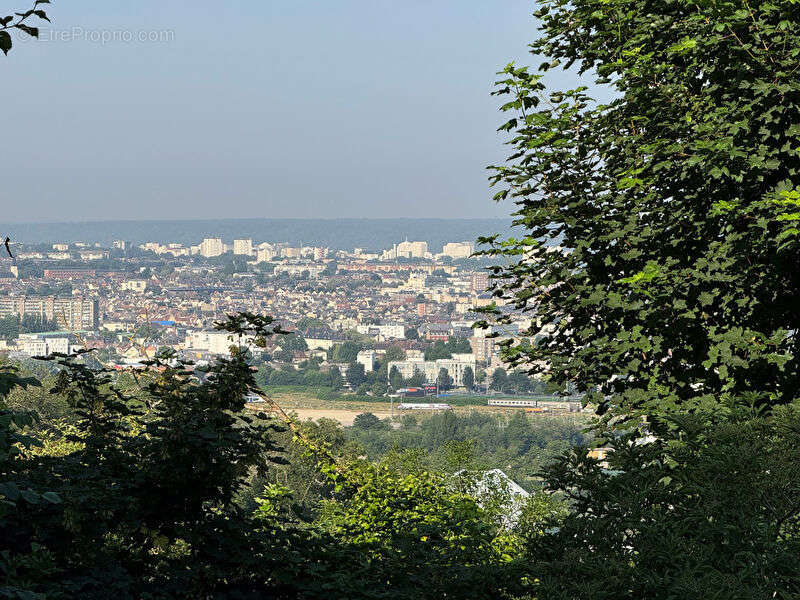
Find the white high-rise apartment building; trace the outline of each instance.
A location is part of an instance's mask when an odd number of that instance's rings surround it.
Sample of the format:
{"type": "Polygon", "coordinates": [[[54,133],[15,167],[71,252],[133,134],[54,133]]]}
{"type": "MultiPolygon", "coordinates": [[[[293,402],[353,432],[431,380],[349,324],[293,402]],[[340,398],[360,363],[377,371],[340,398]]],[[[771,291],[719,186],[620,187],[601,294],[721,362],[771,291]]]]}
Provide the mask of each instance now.
{"type": "Polygon", "coordinates": [[[427,242],[421,241],[410,242],[406,240],[397,245],[397,257],[416,258],[424,258],[428,251],[427,242]]]}
{"type": "Polygon", "coordinates": [[[472,255],[474,248],[473,244],[470,242],[454,242],[445,244],[443,248],[443,254],[452,258],[457,259],[467,258],[472,255]]]}
{"type": "Polygon", "coordinates": [[[235,239],[233,245],[233,251],[235,255],[244,255],[251,256],[253,247],[252,243],[252,239],[235,239]]]}
{"type": "Polygon", "coordinates": [[[205,238],[200,245],[200,254],[205,257],[212,257],[219,256],[224,253],[224,245],[220,238],[205,238]]]}

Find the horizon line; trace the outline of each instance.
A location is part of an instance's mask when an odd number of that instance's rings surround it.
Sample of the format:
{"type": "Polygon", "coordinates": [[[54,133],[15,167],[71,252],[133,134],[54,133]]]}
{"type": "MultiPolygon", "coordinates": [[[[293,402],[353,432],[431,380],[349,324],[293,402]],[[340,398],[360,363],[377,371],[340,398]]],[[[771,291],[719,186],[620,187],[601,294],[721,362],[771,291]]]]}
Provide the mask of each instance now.
{"type": "Polygon", "coordinates": [[[45,225],[66,225],[81,224],[124,223],[185,222],[198,222],[255,221],[500,221],[513,220],[513,216],[507,217],[224,217],[147,219],[129,219],[125,218],[60,220],[46,221],[16,221],[0,222],[0,226],[45,225]]]}

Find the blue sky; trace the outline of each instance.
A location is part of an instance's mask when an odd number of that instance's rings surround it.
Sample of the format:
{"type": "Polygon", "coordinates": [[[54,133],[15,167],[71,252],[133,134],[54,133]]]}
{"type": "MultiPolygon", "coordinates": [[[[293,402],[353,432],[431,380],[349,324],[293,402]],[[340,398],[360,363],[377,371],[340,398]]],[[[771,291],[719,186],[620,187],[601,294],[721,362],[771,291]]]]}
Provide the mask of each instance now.
{"type": "MultiPolygon", "coordinates": [[[[39,42],[18,43],[8,58],[0,58],[2,133],[0,164],[3,222],[124,219],[251,217],[505,217],[512,207],[492,204],[484,167],[504,156],[497,99],[489,96],[495,72],[511,61],[533,63],[526,46],[537,35],[531,0],[300,0],[218,1],[154,0],[120,1],[59,0],[48,8],[54,23],[39,42]],[[161,41],[137,41],[141,33],[162,37],[161,41]],[[123,39],[101,43],[103,35],[123,39]]],[[[22,10],[27,0],[1,0],[3,9],[22,10]]]]}

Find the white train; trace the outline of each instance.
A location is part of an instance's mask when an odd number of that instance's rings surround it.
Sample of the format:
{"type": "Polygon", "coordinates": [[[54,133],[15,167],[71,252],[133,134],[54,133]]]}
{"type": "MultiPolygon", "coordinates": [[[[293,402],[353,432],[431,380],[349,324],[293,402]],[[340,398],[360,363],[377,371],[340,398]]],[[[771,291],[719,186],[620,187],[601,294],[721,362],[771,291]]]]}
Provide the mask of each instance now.
{"type": "Polygon", "coordinates": [[[539,401],[528,399],[524,400],[502,399],[497,400],[488,400],[488,406],[509,407],[539,408],[539,401]]]}
{"type": "Polygon", "coordinates": [[[398,406],[398,410],[451,410],[452,406],[448,404],[444,403],[400,403],[398,406]]]}

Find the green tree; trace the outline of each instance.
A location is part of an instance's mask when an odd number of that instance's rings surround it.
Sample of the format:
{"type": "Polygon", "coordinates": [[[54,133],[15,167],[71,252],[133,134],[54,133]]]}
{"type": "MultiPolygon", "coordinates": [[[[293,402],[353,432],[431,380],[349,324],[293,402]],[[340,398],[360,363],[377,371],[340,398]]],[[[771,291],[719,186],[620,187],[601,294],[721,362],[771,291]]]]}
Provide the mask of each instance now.
{"type": "Polygon", "coordinates": [[[363,349],[362,345],[356,342],[350,341],[346,341],[345,343],[333,345],[333,348],[331,357],[333,361],[338,362],[351,363],[356,361],[358,353],[363,349]]]}
{"type": "Polygon", "coordinates": [[[279,346],[284,350],[293,352],[298,351],[303,352],[309,349],[304,339],[301,335],[293,333],[293,334],[282,336],[279,346]]]}
{"type": "Polygon", "coordinates": [[[306,386],[316,387],[330,386],[330,375],[317,370],[307,370],[304,375],[304,382],[306,386]]]}
{"type": "Polygon", "coordinates": [[[310,317],[303,317],[298,320],[296,326],[299,331],[305,331],[310,328],[315,328],[324,327],[325,323],[319,319],[310,317]]]}
{"type": "MultiPolygon", "coordinates": [[[[231,356],[212,363],[201,382],[181,366],[157,358],[147,364],[152,370],[138,373],[135,396],[116,386],[117,372],[86,366],[83,354],[51,358],[59,367],[52,393],[65,398],[74,409],[74,425],[66,427],[57,449],[50,434],[39,439],[46,452],[36,456],[24,437],[17,440],[13,473],[23,475],[27,489],[1,481],[0,494],[13,502],[13,514],[7,512],[8,502],[0,502],[0,568],[3,593],[12,597],[61,597],[79,595],[85,598],[107,598],[110,589],[124,597],[218,597],[232,581],[243,582],[236,572],[237,554],[250,544],[233,502],[250,470],[269,463],[277,450],[269,436],[272,426],[261,418],[243,414],[245,394],[257,389],[243,347],[235,348],[231,356]],[[14,589],[17,574],[27,582],[24,593],[14,589]],[[55,487],[57,495],[35,491],[41,484],[55,487]],[[155,558],[162,552],[173,553],[173,561],[155,558]]],[[[244,333],[260,340],[273,332],[271,319],[249,315],[231,318],[218,326],[235,335],[244,333]]],[[[2,449],[9,432],[6,416],[0,414],[0,461],[5,462],[2,449]]],[[[17,386],[26,384],[3,373],[0,381],[17,386]]],[[[3,463],[3,480],[10,473],[3,463]]]]}
{"type": "Polygon", "coordinates": [[[405,380],[404,384],[409,387],[418,387],[422,386],[426,383],[425,374],[415,368],[413,375],[409,378],[405,380]]]}
{"type": "Polygon", "coordinates": [[[445,368],[440,368],[436,381],[438,389],[441,391],[447,391],[452,387],[453,383],[452,377],[449,374],[448,370],[445,368]]]}
{"type": "Polygon", "coordinates": [[[797,298],[800,294],[797,266],[800,249],[800,157],[794,150],[800,143],[799,72],[794,69],[799,42],[792,32],[799,20],[796,3],[634,2],[611,0],[600,5],[592,0],[554,0],[540,3],[541,35],[530,48],[543,59],[540,70],[573,67],[607,89],[614,100],[600,105],[587,96],[586,89],[548,90],[541,75],[510,64],[502,74],[496,92],[507,101],[501,109],[514,113],[504,125],[513,154],[506,163],[493,169],[498,199],[514,199],[520,235],[505,245],[496,237],[486,238],[488,253],[510,259],[493,277],[494,290],[521,311],[535,304],[538,317],[552,326],[545,343],[505,351],[507,360],[541,373],[547,368],[557,383],[571,382],[592,397],[609,419],[688,409],[747,393],[758,394],[760,404],[790,403],[799,387],[797,298]]]}
{"type": "Polygon", "coordinates": [[[430,361],[440,359],[448,359],[452,357],[452,353],[446,343],[440,340],[438,340],[424,350],[424,359],[430,361]]]}
{"type": "Polygon", "coordinates": [[[499,391],[503,391],[507,387],[508,383],[508,378],[506,370],[502,368],[498,367],[493,372],[490,385],[491,389],[499,391]]]}
{"type": "Polygon", "coordinates": [[[396,366],[393,366],[389,372],[389,382],[393,389],[397,390],[403,387],[403,379],[401,374],[396,366]]]}
{"type": "Polygon", "coordinates": [[[387,348],[385,354],[383,358],[383,362],[387,363],[393,361],[400,361],[405,360],[406,354],[404,350],[400,347],[396,345],[392,345],[387,348]]]}
{"type": "Polygon", "coordinates": [[[348,367],[346,373],[346,380],[354,390],[359,386],[366,381],[365,369],[363,364],[353,362],[348,367]]]}
{"type": "Polygon", "coordinates": [[[324,276],[335,276],[339,267],[335,261],[329,261],[325,266],[321,274],[324,276]]]}
{"type": "Polygon", "coordinates": [[[473,370],[470,366],[466,366],[464,370],[463,377],[462,375],[464,387],[469,391],[473,391],[475,383],[475,379],[473,370]]]}
{"type": "Polygon", "coordinates": [[[12,315],[0,318],[0,338],[6,339],[8,340],[17,338],[20,333],[20,326],[19,317],[12,315]]]}
{"type": "Polygon", "coordinates": [[[360,413],[354,418],[353,427],[364,430],[371,429],[385,429],[385,425],[374,413],[360,413]]]}
{"type": "Polygon", "coordinates": [[[329,378],[330,382],[330,387],[335,390],[340,390],[344,385],[344,378],[342,375],[340,370],[336,367],[330,367],[328,371],[329,378]]]}
{"type": "Polygon", "coordinates": [[[515,369],[508,377],[508,384],[515,392],[522,393],[530,392],[532,388],[532,383],[529,376],[522,372],[515,369]]]}
{"type": "Polygon", "coordinates": [[[650,426],[655,439],[643,444],[634,432],[611,440],[607,469],[582,448],[546,469],[547,488],[570,499],[570,512],[538,523],[537,532],[528,532],[528,548],[533,574],[541,583],[536,596],[544,598],[642,598],[665,597],[700,599],[715,596],[725,598],[793,598],[799,592],[800,568],[793,558],[800,549],[797,533],[800,522],[800,510],[795,499],[800,491],[800,414],[796,406],[781,407],[769,418],[757,409],[729,406],[727,414],[713,413],[676,415],[667,420],[653,419],[650,426]],[[744,564],[737,557],[748,556],[744,564]]]}
{"type": "MultiPolygon", "coordinates": [[[[573,68],[606,88],[610,101],[601,105],[588,97],[586,89],[548,90],[540,74],[509,64],[496,88],[512,117],[500,128],[508,133],[512,156],[493,172],[497,199],[513,199],[518,233],[512,241],[486,237],[487,254],[505,259],[493,273],[493,293],[518,311],[535,310],[539,326],[523,334],[537,339],[530,347],[506,345],[502,353],[509,365],[549,376],[548,386],[586,392],[601,416],[594,429],[610,452],[602,462],[585,449],[565,454],[545,471],[548,491],[568,497],[569,514],[539,529],[528,544],[536,597],[549,598],[791,598],[800,593],[795,555],[799,518],[796,503],[783,503],[794,494],[798,388],[798,259],[800,255],[800,156],[796,151],[800,135],[800,74],[794,69],[800,11],[796,3],[655,2],[612,0],[549,0],[540,3],[541,35],[530,49],[544,60],[538,69],[573,68]]],[[[492,306],[485,311],[502,324],[510,319],[492,306]]]]}

